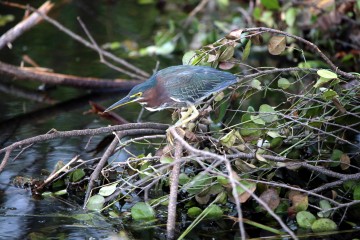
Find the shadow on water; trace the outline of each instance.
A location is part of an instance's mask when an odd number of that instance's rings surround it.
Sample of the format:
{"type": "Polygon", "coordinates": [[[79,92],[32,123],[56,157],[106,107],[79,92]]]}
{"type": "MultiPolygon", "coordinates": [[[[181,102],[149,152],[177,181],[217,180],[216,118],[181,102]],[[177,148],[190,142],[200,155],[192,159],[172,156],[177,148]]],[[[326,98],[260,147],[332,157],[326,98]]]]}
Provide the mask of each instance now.
{"type": "MultiPolygon", "coordinates": [[[[79,153],[84,157],[92,156],[83,149],[89,139],[81,139],[76,138],[69,140],[61,139],[34,145],[27,149],[14,161],[10,161],[7,167],[0,175],[0,239],[23,239],[34,237],[81,239],[92,237],[98,238],[106,238],[121,230],[120,223],[107,223],[101,215],[85,213],[76,202],[66,202],[55,197],[51,197],[40,200],[33,198],[29,189],[19,188],[13,185],[11,181],[18,175],[42,179],[41,173],[42,169],[53,170],[55,164],[59,161],[67,162],[79,153]]],[[[89,108],[89,101],[101,103],[107,106],[116,99],[120,98],[123,93],[89,93],[62,87],[50,91],[50,98],[43,102],[46,95],[38,91],[29,90],[39,88],[38,83],[24,83],[14,82],[1,76],[0,96],[0,147],[7,146],[15,141],[45,133],[52,129],[56,129],[60,131],[78,129],[84,129],[105,126],[111,123],[102,120],[93,114],[83,115],[89,108]]],[[[95,2],[82,0],[83,1],[55,1],[57,7],[51,12],[51,16],[80,35],[84,34],[75,17],[80,16],[87,26],[100,45],[107,42],[130,40],[150,44],[152,39],[152,33],[156,20],[157,11],[154,5],[138,5],[136,1],[123,1],[119,3],[112,1],[95,2]]],[[[53,69],[60,73],[103,78],[113,78],[124,77],[119,73],[99,63],[97,53],[84,47],[50,25],[46,23],[42,23],[26,33],[14,42],[12,50],[6,49],[0,50],[0,60],[11,64],[19,65],[22,55],[27,54],[41,66],[53,69]]],[[[11,14],[15,16],[15,21],[0,28],[0,35],[20,21],[23,16],[23,11],[0,6],[0,14],[11,14]]],[[[143,58],[134,60],[136,65],[149,71],[156,65],[156,60],[143,58]]],[[[130,112],[127,116],[129,121],[135,120],[140,107],[124,108],[130,112]]],[[[44,1],[31,1],[32,6],[38,6],[44,1]]],[[[93,139],[88,148],[94,148],[95,142],[93,139]]],[[[121,55],[121,51],[114,53],[121,55]]],[[[13,159],[18,152],[12,155],[13,159]]]]}

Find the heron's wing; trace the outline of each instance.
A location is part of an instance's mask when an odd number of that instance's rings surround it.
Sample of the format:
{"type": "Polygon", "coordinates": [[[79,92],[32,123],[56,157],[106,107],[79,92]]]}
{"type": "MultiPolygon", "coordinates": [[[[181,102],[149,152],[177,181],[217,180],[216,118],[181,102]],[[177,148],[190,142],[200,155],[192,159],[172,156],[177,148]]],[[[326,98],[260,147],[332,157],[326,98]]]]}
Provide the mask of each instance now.
{"type": "Polygon", "coordinates": [[[172,97],[175,101],[181,101],[185,102],[196,103],[207,97],[212,94],[222,90],[226,88],[232,84],[236,83],[236,76],[230,73],[217,70],[212,68],[206,67],[200,67],[192,68],[187,65],[187,68],[176,71],[169,73],[164,84],[165,89],[169,92],[172,97]]]}

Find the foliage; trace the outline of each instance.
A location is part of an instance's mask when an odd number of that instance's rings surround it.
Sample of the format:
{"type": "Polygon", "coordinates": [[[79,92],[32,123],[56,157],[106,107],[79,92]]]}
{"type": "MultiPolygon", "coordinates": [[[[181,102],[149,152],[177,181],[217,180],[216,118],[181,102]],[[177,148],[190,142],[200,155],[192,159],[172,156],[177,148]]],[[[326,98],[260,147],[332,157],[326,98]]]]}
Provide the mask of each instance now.
{"type": "MultiPolygon", "coordinates": [[[[310,26],[317,21],[320,28],[330,27],[325,20],[329,18],[330,12],[335,14],[343,11],[343,3],[337,4],[333,1],[321,1],[313,6],[305,5],[301,8],[291,2],[287,4],[280,1],[261,0],[253,9],[249,21],[275,28],[286,28],[286,33],[271,29],[249,29],[239,26],[234,30],[233,26],[238,19],[232,15],[230,20],[214,21],[210,28],[199,19],[184,22],[190,31],[181,30],[179,21],[170,20],[154,36],[153,45],[144,46],[127,51],[130,58],[148,55],[168,55],[188,48],[195,38],[202,39],[196,43],[199,47],[185,52],[182,57],[183,64],[209,66],[234,73],[239,77],[239,83],[209,99],[200,106],[201,117],[178,132],[180,137],[185,141],[183,155],[180,159],[181,169],[177,199],[178,219],[191,221],[181,226],[181,239],[202,223],[217,221],[218,225],[212,227],[213,231],[231,228],[234,222],[244,222],[258,228],[280,234],[279,230],[271,230],[268,218],[275,215],[287,220],[296,220],[299,227],[309,229],[314,232],[333,231],[337,229],[348,206],[359,211],[360,185],[358,174],[359,164],[359,147],[352,137],[359,134],[359,84],[348,84],[359,79],[350,79],[334,65],[329,58],[322,57],[313,45],[299,40],[298,36],[307,37],[325,48],[331,43],[313,40],[325,38],[334,31],[305,32],[301,26],[310,26]],[[261,51],[261,57],[287,64],[272,66],[251,66],[260,48],[267,51],[261,51]],[[240,207],[244,219],[235,218],[240,207]],[[264,218],[266,222],[258,223],[254,222],[264,218]],[[232,222],[225,221],[224,214],[232,222]],[[286,68],[292,63],[293,68],[286,68]]],[[[139,221],[164,220],[165,210],[171,197],[170,192],[172,167],[176,164],[174,139],[168,133],[157,139],[146,136],[122,142],[116,152],[125,151],[132,155],[123,163],[112,162],[102,170],[102,175],[86,205],[88,209],[103,212],[114,210],[131,212],[125,219],[139,221]],[[140,155],[130,148],[139,146],[145,149],[140,155]]],[[[52,183],[50,191],[66,190],[60,193],[70,193],[85,189],[86,185],[82,180],[90,176],[93,170],[90,166],[67,173],[52,183]]],[[[358,61],[355,52],[348,51],[341,44],[329,49],[329,53],[336,53],[339,66],[354,72],[360,70],[353,63],[358,61]]],[[[230,1],[215,1],[220,12],[231,6],[230,1]]],[[[125,43],[107,45],[111,49],[116,49],[125,43]]],[[[345,13],[357,13],[360,9],[353,7],[345,13]]],[[[348,222],[359,224],[358,219],[349,218],[348,222]]],[[[341,25],[336,25],[334,32],[343,30],[341,25]]],[[[152,4],[154,1],[140,1],[139,4],[152,4]]],[[[281,221],[277,220],[276,228],[282,229],[281,221]]],[[[351,35],[348,40],[355,41],[351,35]]]]}

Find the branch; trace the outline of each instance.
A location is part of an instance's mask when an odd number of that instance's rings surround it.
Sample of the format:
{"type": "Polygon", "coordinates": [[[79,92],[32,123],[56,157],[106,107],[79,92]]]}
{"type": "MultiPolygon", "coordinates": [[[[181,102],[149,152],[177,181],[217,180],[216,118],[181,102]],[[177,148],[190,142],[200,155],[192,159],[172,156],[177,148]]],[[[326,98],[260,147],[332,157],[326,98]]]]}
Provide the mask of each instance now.
{"type": "Polygon", "coordinates": [[[183,149],[181,144],[178,140],[175,143],[175,150],[174,163],[172,171],[170,178],[170,192],[168,208],[167,230],[167,239],[171,240],[175,238],[175,228],[176,218],[177,200],[178,192],[179,178],[181,166],[182,149],[183,149]]]}
{"type": "Polygon", "coordinates": [[[0,165],[0,173],[6,165],[11,153],[15,148],[25,146],[27,145],[45,141],[60,138],[79,136],[85,136],[94,135],[116,131],[123,131],[131,129],[138,130],[141,135],[143,129],[152,130],[158,130],[152,134],[163,134],[168,127],[169,126],[165,124],[145,123],[129,123],[131,124],[126,124],[113,126],[109,127],[105,127],[94,129],[79,130],[65,131],[55,131],[51,133],[40,135],[22,140],[14,143],[4,148],[0,149],[0,153],[5,152],[5,155],[0,165]]]}
{"type": "Polygon", "coordinates": [[[45,72],[37,71],[31,71],[27,68],[23,68],[14,66],[0,61],[0,75],[6,75],[13,78],[15,80],[35,80],[44,83],[49,84],[69,86],[78,88],[99,89],[109,89],[118,88],[125,91],[129,90],[135,85],[139,84],[139,81],[133,80],[127,80],[119,79],[114,81],[109,79],[101,79],[86,77],[81,77],[70,75],[61,74],[45,72]]]}
{"type": "Polygon", "coordinates": [[[29,17],[19,23],[14,27],[9,30],[0,37],[0,49],[1,49],[7,45],[10,46],[11,42],[12,42],[21,35],[28,30],[39,23],[42,19],[41,15],[45,15],[53,8],[54,4],[49,1],[46,1],[37,11],[37,12],[32,13],[29,17]]]}

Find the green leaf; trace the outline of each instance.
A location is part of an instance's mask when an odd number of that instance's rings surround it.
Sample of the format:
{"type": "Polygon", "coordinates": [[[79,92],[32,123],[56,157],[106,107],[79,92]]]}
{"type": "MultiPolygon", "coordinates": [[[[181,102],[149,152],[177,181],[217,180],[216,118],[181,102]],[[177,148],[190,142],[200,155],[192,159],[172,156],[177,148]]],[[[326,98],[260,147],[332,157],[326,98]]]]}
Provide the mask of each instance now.
{"type": "Polygon", "coordinates": [[[224,146],[228,147],[229,148],[233,146],[235,144],[237,137],[235,133],[236,132],[234,129],[232,130],[227,134],[220,139],[220,143],[224,146]]]}
{"type": "Polygon", "coordinates": [[[266,134],[272,138],[279,138],[277,137],[285,138],[285,136],[280,135],[279,132],[272,131],[268,131],[266,134]]]}
{"type": "Polygon", "coordinates": [[[80,221],[88,221],[93,219],[94,217],[93,213],[89,213],[87,214],[77,214],[70,216],[73,218],[80,221]]]}
{"type": "Polygon", "coordinates": [[[329,89],[323,93],[321,97],[326,101],[332,100],[333,98],[338,96],[336,92],[333,90],[329,89]]]}
{"type": "Polygon", "coordinates": [[[229,60],[233,57],[234,53],[234,51],[235,51],[233,46],[228,45],[225,49],[221,54],[218,59],[218,61],[225,61],[229,60]]]}
{"type": "Polygon", "coordinates": [[[312,224],[315,222],[316,218],[313,214],[307,211],[301,211],[296,214],[296,220],[298,224],[301,228],[310,229],[311,229],[312,224]]]}
{"type": "Polygon", "coordinates": [[[252,122],[248,122],[241,125],[240,134],[243,136],[249,136],[256,137],[260,136],[262,132],[261,131],[259,125],[256,124],[252,122]]]}
{"type": "Polygon", "coordinates": [[[60,190],[55,192],[54,193],[55,196],[59,196],[66,195],[67,194],[67,190],[66,189],[62,189],[64,190],[60,190]]]}
{"type": "Polygon", "coordinates": [[[255,7],[253,11],[253,15],[254,19],[259,21],[260,20],[262,11],[261,8],[257,7],[255,7]]]}
{"type": "Polygon", "coordinates": [[[174,162],[174,159],[171,157],[166,155],[162,155],[160,158],[160,163],[165,164],[169,164],[174,162]]]}
{"type": "Polygon", "coordinates": [[[182,185],[183,185],[189,182],[190,180],[190,178],[184,173],[180,173],[179,178],[179,184],[182,185]]]}
{"type": "Polygon", "coordinates": [[[209,187],[212,181],[212,177],[207,174],[203,174],[201,171],[199,174],[194,177],[191,181],[184,186],[184,187],[189,194],[195,194],[199,193],[208,187],[209,187]]]}
{"type": "Polygon", "coordinates": [[[100,188],[99,193],[99,195],[106,197],[109,196],[115,192],[116,190],[117,183],[112,184],[107,186],[103,186],[105,187],[100,188]]]}
{"type": "Polygon", "coordinates": [[[208,219],[212,219],[212,220],[221,218],[223,214],[223,210],[218,206],[213,204],[211,205],[204,210],[204,214],[206,214],[205,218],[208,219]]]}
{"type": "Polygon", "coordinates": [[[266,8],[270,10],[278,10],[280,8],[279,1],[277,0],[261,0],[262,5],[266,8]]]}
{"type": "Polygon", "coordinates": [[[327,83],[332,80],[330,79],[328,79],[320,77],[314,85],[314,88],[318,88],[327,83]]]}
{"type": "Polygon", "coordinates": [[[330,163],[330,167],[336,167],[340,165],[340,160],[343,153],[341,150],[335,149],[334,149],[331,156],[332,163],[330,163]]]}
{"type": "Polygon", "coordinates": [[[322,70],[318,70],[317,73],[320,77],[325,79],[329,79],[329,80],[338,78],[337,74],[330,71],[329,70],[321,69],[322,70]]]}
{"type": "Polygon", "coordinates": [[[258,90],[262,90],[261,83],[259,80],[255,79],[251,81],[251,87],[258,90]]]}
{"type": "Polygon", "coordinates": [[[313,222],[311,228],[313,232],[326,232],[333,231],[337,230],[337,226],[335,222],[330,219],[326,218],[322,218],[313,222]]]}
{"type": "Polygon", "coordinates": [[[70,181],[73,182],[77,182],[82,179],[85,175],[85,173],[83,169],[76,169],[75,171],[71,173],[70,177],[70,181]]]}
{"type": "Polygon", "coordinates": [[[255,123],[260,125],[264,125],[266,124],[264,120],[259,116],[257,116],[251,115],[250,117],[251,121],[255,123]]]}
{"type": "Polygon", "coordinates": [[[331,205],[330,205],[329,201],[325,200],[321,200],[319,203],[319,205],[322,210],[323,211],[318,212],[317,215],[322,218],[325,217],[330,217],[330,216],[332,213],[333,212],[328,210],[331,209],[331,205]]]}
{"type": "Polygon", "coordinates": [[[195,51],[189,51],[187,52],[183,55],[182,62],[183,65],[193,65],[194,61],[195,60],[197,55],[195,51]]]}
{"type": "Polygon", "coordinates": [[[278,87],[283,88],[281,89],[285,89],[290,88],[288,87],[292,84],[285,78],[280,78],[278,81],[278,87]]]}
{"type": "Polygon", "coordinates": [[[251,47],[251,41],[250,39],[247,43],[243,52],[242,59],[242,61],[246,61],[250,53],[251,47]]]}
{"type": "Polygon", "coordinates": [[[201,214],[202,211],[203,210],[198,207],[192,207],[188,209],[187,214],[190,218],[195,218],[201,214]]]}
{"type": "Polygon", "coordinates": [[[277,117],[276,112],[270,105],[264,104],[260,106],[259,111],[259,115],[266,123],[270,123],[278,120],[278,115],[277,117]]]}
{"type": "Polygon", "coordinates": [[[134,220],[140,221],[144,221],[151,220],[155,219],[155,212],[153,208],[147,203],[143,202],[137,202],[131,209],[131,215],[134,220]]]}
{"type": "Polygon", "coordinates": [[[353,199],[356,200],[360,200],[360,186],[358,183],[354,188],[353,195],[353,199]]]}
{"type": "Polygon", "coordinates": [[[102,196],[97,194],[89,198],[89,200],[86,206],[87,208],[87,209],[91,210],[98,211],[102,209],[105,202],[105,198],[102,196]]]}
{"type": "Polygon", "coordinates": [[[230,182],[231,181],[227,178],[223,176],[217,176],[217,179],[218,183],[219,183],[224,186],[227,186],[230,182]]]}
{"type": "Polygon", "coordinates": [[[245,187],[247,189],[249,190],[255,188],[256,188],[256,184],[257,183],[244,180],[241,180],[240,182],[245,188],[242,188],[241,186],[237,186],[236,188],[236,192],[240,195],[246,192],[245,187]]]}
{"type": "Polygon", "coordinates": [[[287,25],[291,27],[295,25],[294,24],[296,19],[297,12],[296,8],[292,7],[291,7],[286,11],[285,16],[285,21],[287,24],[287,25]]]}

